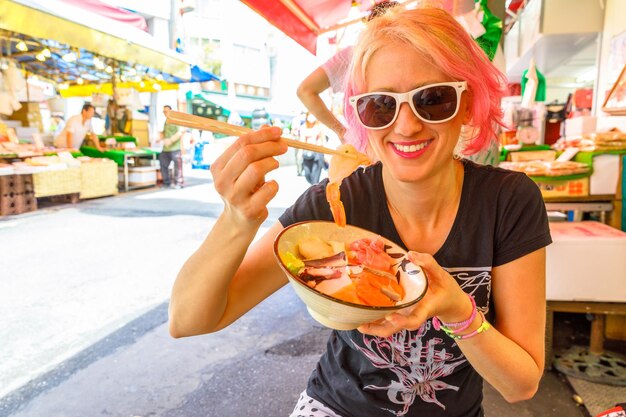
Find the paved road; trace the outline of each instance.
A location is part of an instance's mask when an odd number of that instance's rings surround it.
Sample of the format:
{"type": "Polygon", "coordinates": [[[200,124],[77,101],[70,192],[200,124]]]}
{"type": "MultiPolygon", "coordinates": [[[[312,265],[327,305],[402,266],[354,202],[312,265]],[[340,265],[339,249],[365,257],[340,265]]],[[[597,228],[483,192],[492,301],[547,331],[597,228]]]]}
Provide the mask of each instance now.
{"type": "MultiPolygon", "coordinates": [[[[177,270],[207,234],[222,206],[206,172],[195,172],[184,190],[150,190],[84,202],[74,206],[57,206],[0,221],[0,253],[10,255],[2,265],[0,281],[0,417],[185,416],[269,416],[288,415],[324,347],[328,331],[313,322],[289,286],[282,289],[234,325],[215,334],[175,341],[167,333],[167,300],[177,270]]],[[[485,391],[488,416],[583,416],[570,399],[571,393],[555,374],[547,373],[537,399],[509,406],[488,386],[485,391]]],[[[294,176],[295,167],[288,165],[274,174],[282,188],[272,203],[269,224],[308,186],[302,177],[294,176]]]]}

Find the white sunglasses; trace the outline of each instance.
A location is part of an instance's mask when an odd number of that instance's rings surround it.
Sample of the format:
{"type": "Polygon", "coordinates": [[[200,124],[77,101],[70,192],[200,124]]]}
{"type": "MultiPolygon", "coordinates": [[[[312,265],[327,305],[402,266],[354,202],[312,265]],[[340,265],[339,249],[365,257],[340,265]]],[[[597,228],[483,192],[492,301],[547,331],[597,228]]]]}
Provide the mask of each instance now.
{"type": "Polygon", "coordinates": [[[450,120],[456,116],[460,107],[461,93],[467,89],[467,81],[458,81],[456,82],[445,82],[426,85],[404,93],[382,92],[371,92],[349,97],[349,101],[353,108],[361,125],[368,129],[374,130],[385,129],[394,123],[397,118],[401,104],[407,102],[415,115],[421,120],[428,123],[442,123],[450,120]]]}

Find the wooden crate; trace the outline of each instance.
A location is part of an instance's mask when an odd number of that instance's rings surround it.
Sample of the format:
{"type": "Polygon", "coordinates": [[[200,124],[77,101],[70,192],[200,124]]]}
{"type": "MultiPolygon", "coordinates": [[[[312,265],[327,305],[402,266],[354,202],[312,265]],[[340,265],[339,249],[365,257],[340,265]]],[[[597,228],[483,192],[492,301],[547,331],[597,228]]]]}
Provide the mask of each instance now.
{"type": "Polygon", "coordinates": [[[15,215],[37,210],[37,201],[33,193],[16,193],[10,192],[0,194],[0,216],[15,215]]]}
{"type": "Polygon", "coordinates": [[[118,193],[118,168],[116,163],[112,160],[101,158],[101,160],[81,163],[80,171],[81,181],[81,186],[79,198],[84,199],[115,195],[118,193]]]}
{"type": "Polygon", "coordinates": [[[33,180],[31,174],[14,174],[12,175],[6,175],[0,176],[0,194],[15,193],[33,193],[33,180]]]}
{"type": "Polygon", "coordinates": [[[59,170],[46,171],[33,174],[34,193],[35,197],[43,197],[79,193],[81,190],[81,177],[80,168],[76,167],[59,170]]]}

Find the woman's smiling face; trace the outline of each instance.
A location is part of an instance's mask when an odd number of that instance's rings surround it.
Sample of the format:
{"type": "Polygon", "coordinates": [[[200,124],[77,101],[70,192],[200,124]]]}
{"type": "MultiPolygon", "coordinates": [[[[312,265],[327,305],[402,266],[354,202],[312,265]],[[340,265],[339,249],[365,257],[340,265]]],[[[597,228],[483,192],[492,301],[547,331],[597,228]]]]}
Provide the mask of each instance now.
{"type": "MultiPolygon", "coordinates": [[[[468,121],[467,94],[465,91],[461,96],[461,103],[458,113],[452,120],[442,123],[426,123],[416,117],[407,102],[401,105],[396,121],[390,127],[380,130],[369,130],[368,134],[370,147],[390,172],[395,179],[402,181],[416,181],[434,176],[453,162],[453,153],[458,140],[462,124],[468,121]]],[[[396,43],[379,49],[371,58],[367,66],[366,83],[366,92],[383,91],[403,93],[424,85],[442,82],[455,81],[435,67],[410,47],[396,43]]]]}

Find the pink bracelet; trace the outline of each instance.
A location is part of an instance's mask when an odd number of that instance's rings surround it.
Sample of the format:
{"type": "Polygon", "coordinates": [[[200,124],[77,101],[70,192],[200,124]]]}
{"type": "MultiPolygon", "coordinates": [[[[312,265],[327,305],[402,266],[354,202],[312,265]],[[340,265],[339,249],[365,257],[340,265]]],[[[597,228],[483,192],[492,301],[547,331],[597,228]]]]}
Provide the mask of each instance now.
{"type": "Polygon", "coordinates": [[[478,334],[486,331],[490,329],[491,327],[490,323],[487,321],[483,313],[479,312],[480,315],[482,319],[481,325],[475,330],[469,334],[461,335],[456,334],[452,333],[447,333],[449,336],[456,340],[463,340],[468,339],[478,334]]]}
{"type": "Polygon", "coordinates": [[[473,295],[467,294],[472,304],[472,312],[470,316],[467,320],[461,322],[447,323],[440,321],[435,315],[432,319],[433,326],[435,330],[446,329],[457,332],[462,331],[468,328],[474,320],[476,316],[477,312],[476,304],[473,295]]]}

